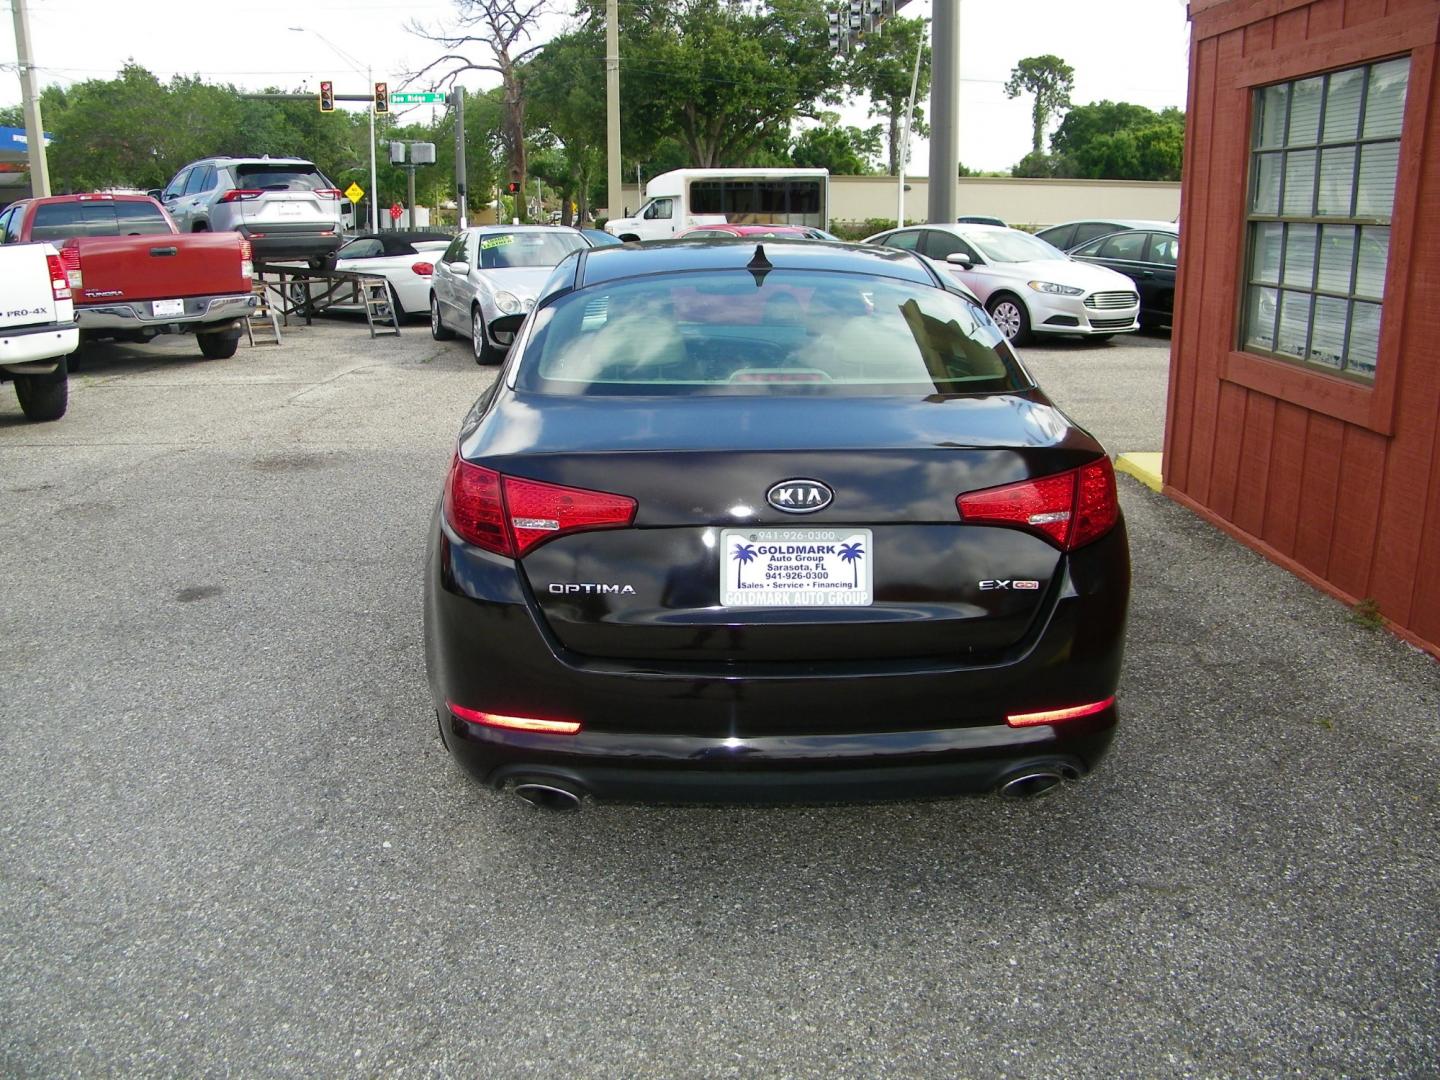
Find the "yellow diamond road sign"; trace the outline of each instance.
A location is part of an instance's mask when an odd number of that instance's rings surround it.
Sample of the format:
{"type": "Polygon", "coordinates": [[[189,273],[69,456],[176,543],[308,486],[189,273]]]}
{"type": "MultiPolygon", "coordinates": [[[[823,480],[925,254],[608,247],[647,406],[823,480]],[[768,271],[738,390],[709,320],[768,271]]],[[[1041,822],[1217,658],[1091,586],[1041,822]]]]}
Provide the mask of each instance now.
{"type": "Polygon", "coordinates": [[[345,196],[353,203],[358,203],[363,197],[365,193],[363,189],[356,183],[353,182],[344,192],[345,196]]]}

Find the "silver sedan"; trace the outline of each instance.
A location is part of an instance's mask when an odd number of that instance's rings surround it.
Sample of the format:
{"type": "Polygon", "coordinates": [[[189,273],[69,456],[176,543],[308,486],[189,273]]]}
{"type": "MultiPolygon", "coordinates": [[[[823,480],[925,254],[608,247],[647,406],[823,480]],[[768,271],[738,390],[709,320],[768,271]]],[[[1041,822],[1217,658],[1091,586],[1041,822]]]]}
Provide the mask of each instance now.
{"type": "Polygon", "coordinates": [[[431,336],[440,341],[459,333],[471,337],[477,364],[497,364],[509,349],[514,334],[496,330],[491,325],[503,316],[522,315],[532,308],[537,294],[555,265],[575,250],[593,245],[576,229],[537,225],[533,226],[487,226],[468,229],[455,238],[435,266],[430,295],[431,336]]]}

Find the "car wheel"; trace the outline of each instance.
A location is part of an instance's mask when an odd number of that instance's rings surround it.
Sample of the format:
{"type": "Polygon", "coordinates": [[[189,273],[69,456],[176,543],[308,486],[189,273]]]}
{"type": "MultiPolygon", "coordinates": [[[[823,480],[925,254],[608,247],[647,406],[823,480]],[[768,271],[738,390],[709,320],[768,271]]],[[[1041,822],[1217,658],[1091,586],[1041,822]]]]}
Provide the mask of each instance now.
{"type": "Polygon", "coordinates": [[[445,326],[441,320],[438,298],[432,293],[430,297],[430,326],[433,339],[439,341],[451,339],[454,335],[452,331],[445,326]]]}
{"type": "Polygon", "coordinates": [[[475,361],[479,365],[491,365],[498,364],[503,357],[503,353],[490,344],[486,333],[484,321],[479,307],[474,307],[472,311],[472,345],[475,361]]]}
{"type": "Polygon", "coordinates": [[[986,308],[1005,338],[1013,344],[1020,345],[1027,344],[1031,340],[1030,322],[1027,310],[1022,302],[1009,294],[1001,294],[992,298],[986,308]]]}
{"type": "Polygon", "coordinates": [[[202,355],[207,359],[227,359],[233,357],[237,351],[240,338],[239,332],[221,332],[201,333],[196,335],[202,355]]]}
{"type": "Polygon", "coordinates": [[[66,358],[61,357],[55,372],[38,375],[18,375],[14,377],[16,393],[23,414],[29,421],[42,422],[57,420],[65,414],[68,404],[68,374],[66,358]]]}
{"type": "Polygon", "coordinates": [[[309,287],[306,283],[298,281],[292,281],[287,289],[291,313],[298,315],[305,315],[311,303],[311,296],[309,287]]]}

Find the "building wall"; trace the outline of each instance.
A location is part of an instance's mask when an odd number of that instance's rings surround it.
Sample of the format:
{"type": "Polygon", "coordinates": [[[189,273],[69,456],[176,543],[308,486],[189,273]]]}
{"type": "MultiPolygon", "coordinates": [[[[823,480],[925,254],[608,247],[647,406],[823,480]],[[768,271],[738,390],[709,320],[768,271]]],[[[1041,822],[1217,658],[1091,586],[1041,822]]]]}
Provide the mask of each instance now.
{"type": "MultiPolygon", "coordinates": [[[[993,215],[1016,225],[1044,226],[1078,218],[1113,216],[1171,221],[1179,215],[1181,184],[1164,182],[1026,179],[1018,178],[962,178],[958,182],[960,212],[993,215]]],[[[860,223],[872,219],[895,220],[897,208],[896,178],[885,176],[832,176],[830,181],[831,221],[860,223]]],[[[928,178],[911,176],[907,178],[906,219],[912,222],[926,220],[928,205],[928,178]]],[[[624,205],[634,212],[642,201],[634,184],[624,186],[624,205]]]]}
{"type": "Polygon", "coordinates": [[[1166,491],[1258,549],[1349,603],[1370,598],[1403,634],[1440,653],[1440,359],[1440,230],[1422,220],[1423,206],[1440,195],[1440,108],[1436,102],[1435,52],[1440,29],[1440,0],[1191,0],[1192,49],[1182,218],[1182,249],[1164,459],[1166,491]],[[1242,351],[1238,346],[1253,89],[1258,86],[1408,53],[1411,61],[1374,387],[1350,382],[1242,351]]]}

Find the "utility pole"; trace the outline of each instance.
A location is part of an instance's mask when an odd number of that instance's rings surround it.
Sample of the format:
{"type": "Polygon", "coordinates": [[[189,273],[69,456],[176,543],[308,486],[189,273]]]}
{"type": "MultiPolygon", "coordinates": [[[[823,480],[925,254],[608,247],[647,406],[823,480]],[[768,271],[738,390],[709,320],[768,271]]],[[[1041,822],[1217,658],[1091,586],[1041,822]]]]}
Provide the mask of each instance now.
{"type": "Polygon", "coordinates": [[[610,218],[619,217],[623,199],[620,124],[620,109],[618,0],[606,0],[606,58],[607,144],[607,213],[610,218]]]}
{"type": "Polygon", "coordinates": [[[467,179],[464,116],[464,88],[457,83],[452,92],[452,98],[456,128],[456,154],[455,173],[458,209],[458,226],[462,230],[468,227],[467,220],[466,195],[467,179]]]}
{"type": "Polygon", "coordinates": [[[923,32],[918,35],[916,56],[913,71],[911,88],[903,121],[898,159],[897,210],[897,227],[903,227],[905,223],[905,181],[912,119],[924,44],[923,32]]]}
{"type": "Polygon", "coordinates": [[[12,0],[13,19],[18,61],[17,68],[21,83],[32,196],[37,197],[49,196],[51,191],[39,96],[32,55],[26,0],[12,0]]]}
{"type": "Polygon", "coordinates": [[[932,70],[928,221],[932,223],[953,223],[958,215],[959,126],[960,0],[935,0],[932,11],[932,70]]]}

